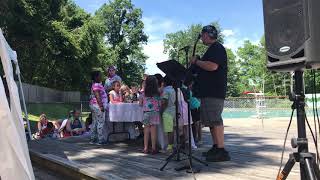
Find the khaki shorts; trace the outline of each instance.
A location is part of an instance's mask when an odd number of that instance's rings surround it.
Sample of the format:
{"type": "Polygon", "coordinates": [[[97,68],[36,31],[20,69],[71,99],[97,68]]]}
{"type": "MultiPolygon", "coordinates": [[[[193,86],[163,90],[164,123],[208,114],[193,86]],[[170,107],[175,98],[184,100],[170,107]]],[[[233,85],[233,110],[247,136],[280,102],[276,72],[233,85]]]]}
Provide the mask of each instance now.
{"type": "Polygon", "coordinates": [[[222,115],[224,104],[224,99],[214,98],[210,98],[212,97],[208,98],[201,98],[200,115],[200,119],[203,125],[207,127],[222,126],[223,126],[223,120],[221,115],[222,115]]]}

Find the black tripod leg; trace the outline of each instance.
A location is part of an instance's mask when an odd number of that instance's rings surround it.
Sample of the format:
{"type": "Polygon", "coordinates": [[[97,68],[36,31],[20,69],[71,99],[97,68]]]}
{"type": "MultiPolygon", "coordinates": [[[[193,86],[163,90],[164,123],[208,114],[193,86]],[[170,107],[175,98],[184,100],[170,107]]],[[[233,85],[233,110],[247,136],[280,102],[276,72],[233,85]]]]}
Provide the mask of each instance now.
{"type": "Polygon", "coordinates": [[[160,169],[160,171],[164,171],[163,170],[166,166],[172,159],[177,153],[177,151],[174,151],[171,155],[166,158],[166,162],[160,169]]]}
{"type": "Polygon", "coordinates": [[[178,155],[178,151],[174,150],[171,154],[172,155],[169,155],[166,159],[166,161],[170,160],[176,155],[178,155]]]}
{"type": "Polygon", "coordinates": [[[306,175],[308,180],[315,180],[319,179],[317,178],[315,173],[313,164],[311,159],[309,158],[307,158],[303,161],[305,161],[304,169],[305,171],[305,175],[306,175]]]}
{"type": "Polygon", "coordinates": [[[295,163],[296,162],[293,154],[290,154],[289,158],[282,171],[278,175],[276,179],[279,180],[285,180],[289,174],[295,163]]]}
{"type": "Polygon", "coordinates": [[[206,166],[207,166],[209,165],[205,162],[193,156],[191,156],[193,159],[205,165],[206,166]]]}
{"type": "MultiPolygon", "coordinates": [[[[192,154],[191,157],[192,158],[197,161],[207,166],[209,165],[205,162],[201,160],[196,157],[195,158],[192,154]]],[[[187,156],[189,156],[189,154],[183,151],[181,152],[187,156]]]]}
{"type": "Polygon", "coordinates": [[[314,161],[313,165],[316,176],[318,180],[320,180],[320,172],[319,167],[316,163],[316,161],[314,161]]]}
{"type": "Polygon", "coordinates": [[[315,174],[316,172],[316,176],[319,180],[320,178],[320,172],[319,167],[316,162],[317,161],[313,161],[313,167],[315,174]]]}
{"type": "Polygon", "coordinates": [[[200,171],[200,169],[199,169],[194,166],[193,165],[192,161],[192,157],[190,154],[189,161],[189,168],[185,171],[188,173],[199,173],[200,171]]]}
{"type": "Polygon", "coordinates": [[[176,171],[186,170],[187,173],[199,173],[200,171],[200,169],[195,167],[192,162],[192,158],[193,158],[198,161],[205,164],[206,166],[207,164],[196,158],[192,156],[190,157],[188,157],[188,164],[184,166],[179,168],[175,168],[176,171]]]}
{"type": "Polygon", "coordinates": [[[166,161],[170,161],[174,156],[176,154],[173,154],[169,155],[166,159],[166,161]]]}

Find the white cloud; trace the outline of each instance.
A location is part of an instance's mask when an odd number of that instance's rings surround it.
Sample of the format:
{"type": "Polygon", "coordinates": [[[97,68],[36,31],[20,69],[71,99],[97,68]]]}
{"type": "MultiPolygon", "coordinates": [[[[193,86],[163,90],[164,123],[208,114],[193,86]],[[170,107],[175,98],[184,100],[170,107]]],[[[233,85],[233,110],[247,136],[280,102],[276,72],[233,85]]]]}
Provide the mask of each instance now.
{"type": "Polygon", "coordinates": [[[238,37],[226,37],[225,40],[224,45],[225,47],[230,49],[234,52],[236,52],[237,49],[242,46],[245,39],[238,37]]]}
{"type": "Polygon", "coordinates": [[[237,51],[239,47],[243,46],[244,41],[248,40],[252,42],[252,44],[258,45],[260,43],[260,39],[259,38],[255,36],[251,38],[245,37],[241,34],[239,30],[224,30],[221,32],[225,35],[224,46],[231,49],[234,53],[235,52],[237,51]]]}
{"type": "Polygon", "coordinates": [[[163,45],[163,38],[164,40],[166,34],[178,31],[178,30],[182,30],[186,26],[182,24],[177,23],[171,19],[167,19],[158,17],[143,17],[142,20],[144,23],[145,28],[144,29],[145,33],[149,36],[148,43],[148,44],[143,46],[143,52],[149,57],[146,61],[146,73],[148,74],[152,74],[159,73],[164,74],[161,70],[157,68],[156,63],[168,60],[168,55],[163,53],[164,48],[163,45]]]}
{"type": "Polygon", "coordinates": [[[146,61],[146,73],[149,74],[154,74],[159,73],[163,74],[163,73],[156,65],[156,63],[162,62],[168,60],[168,55],[167,55],[163,53],[164,47],[163,49],[163,44],[162,40],[158,41],[154,41],[149,43],[143,47],[143,52],[149,57],[146,61]]]}
{"type": "Polygon", "coordinates": [[[251,40],[250,41],[255,45],[259,45],[260,43],[260,39],[258,38],[259,39],[251,40]]]}
{"type": "Polygon", "coordinates": [[[175,32],[176,31],[184,27],[186,27],[182,24],[177,23],[171,19],[162,18],[158,17],[143,17],[142,20],[144,24],[145,28],[144,31],[149,35],[155,35],[155,34],[164,36],[167,33],[175,32]]]}
{"type": "Polygon", "coordinates": [[[236,33],[231,29],[226,29],[221,32],[225,37],[227,37],[232,36],[236,33]]]}
{"type": "MultiPolygon", "coordinates": [[[[146,73],[149,74],[161,73],[163,74],[161,70],[157,68],[156,63],[168,60],[168,55],[163,53],[164,48],[163,45],[163,40],[168,32],[169,33],[175,32],[180,30],[184,30],[187,26],[182,24],[177,23],[174,21],[169,19],[161,18],[148,17],[144,17],[143,20],[145,27],[144,31],[149,37],[148,44],[143,46],[143,52],[149,57],[146,61],[146,73]]],[[[239,30],[240,29],[226,29],[221,32],[225,37],[224,46],[231,49],[235,53],[239,47],[243,46],[244,40],[250,40],[254,44],[259,44],[260,40],[261,39],[254,35],[250,38],[245,37],[239,30]]]]}
{"type": "Polygon", "coordinates": [[[220,32],[225,36],[224,45],[225,47],[230,48],[234,53],[243,43],[243,38],[240,37],[240,34],[238,30],[227,29],[220,32]]]}

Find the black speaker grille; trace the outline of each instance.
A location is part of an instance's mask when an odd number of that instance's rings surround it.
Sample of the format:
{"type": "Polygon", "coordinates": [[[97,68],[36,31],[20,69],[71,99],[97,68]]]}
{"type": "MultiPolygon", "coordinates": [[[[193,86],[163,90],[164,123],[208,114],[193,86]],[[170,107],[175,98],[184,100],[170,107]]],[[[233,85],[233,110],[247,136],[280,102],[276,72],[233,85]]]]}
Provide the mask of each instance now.
{"type": "Polygon", "coordinates": [[[304,5],[303,0],[264,0],[264,14],[265,30],[266,48],[268,53],[275,57],[294,56],[293,53],[303,46],[307,38],[305,34],[306,30],[305,31],[304,5]]]}

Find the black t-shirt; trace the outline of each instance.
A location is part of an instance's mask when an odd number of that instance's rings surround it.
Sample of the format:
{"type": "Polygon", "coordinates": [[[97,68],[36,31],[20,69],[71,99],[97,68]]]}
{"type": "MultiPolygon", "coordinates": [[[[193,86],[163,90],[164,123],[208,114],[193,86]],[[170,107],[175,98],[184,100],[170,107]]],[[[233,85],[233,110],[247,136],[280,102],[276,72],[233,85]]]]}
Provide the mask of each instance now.
{"type": "Polygon", "coordinates": [[[197,96],[201,98],[204,97],[209,97],[220,98],[225,99],[227,87],[227,70],[228,72],[227,63],[227,56],[225,48],[219,42],[215,42],[209,47],[203,56],[200,60],[209,61],[213,62],[217,64],[218,64],[218,69],[214,71],[207,71],[203,69],[198,67],[198,71],[197,82],[199,87],[197,96]]]}

